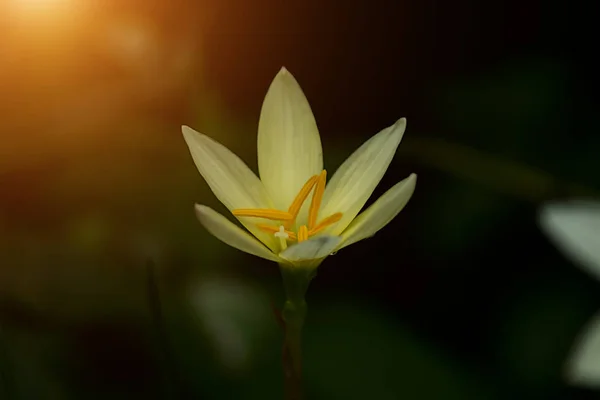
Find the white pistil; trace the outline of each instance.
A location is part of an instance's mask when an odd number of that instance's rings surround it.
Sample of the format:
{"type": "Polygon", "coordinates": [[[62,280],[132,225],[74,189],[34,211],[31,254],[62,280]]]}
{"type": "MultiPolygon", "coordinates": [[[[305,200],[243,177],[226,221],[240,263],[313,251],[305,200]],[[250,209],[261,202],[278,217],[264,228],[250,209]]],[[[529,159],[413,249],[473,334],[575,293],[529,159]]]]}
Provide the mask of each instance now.
{"type": "Polygon", "coordinates": [[[274,233],[275,237],[278,237],[280,242],[281,250],[282,251],[286,249],[287,247],[287,240],[289,239],[289,235],[285,230],[284,226],[280,224],[279,231],[274,233]]]}

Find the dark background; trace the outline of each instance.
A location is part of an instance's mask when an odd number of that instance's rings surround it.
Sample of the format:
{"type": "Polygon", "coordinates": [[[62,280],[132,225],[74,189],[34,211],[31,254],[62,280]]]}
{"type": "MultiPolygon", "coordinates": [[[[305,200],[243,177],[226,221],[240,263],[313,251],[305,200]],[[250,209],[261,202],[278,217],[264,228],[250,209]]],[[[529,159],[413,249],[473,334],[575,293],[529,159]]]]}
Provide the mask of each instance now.
{"type": "Polygon", "coordinates": [[[256,127],[264,94],[281,65],[293,72],[309,99],[322,135],[326,166],[331,172],[363,141],[401,117],[409,119],[404,139],[375,196],[415,171],[419,176],[416,192],[406,209],[381,232],[326,259],[308,293],[309,313],[304,344],[306,390],[308,399],[586,399],[595,393],[566,385],[563,366],[576,334],[600,305],[599,284],[567,261],[548,242],[536,225],[537,208],[546,200],[595,195],[599,189],[597,117],[594,94],[595,13],[571,1],[420,1],[291,2],[259,1],[143,1],[4,0],[0,13],[0,399],[222,399],[281,399],[280,334],[270,305],[281,305],[281,284],[277,265],[233,250],[209,235],[195,219],[192,204],[199,202],[223,210],[195,169],[179,128],[185,123],[227,145],[256,170],[256,127]]]}

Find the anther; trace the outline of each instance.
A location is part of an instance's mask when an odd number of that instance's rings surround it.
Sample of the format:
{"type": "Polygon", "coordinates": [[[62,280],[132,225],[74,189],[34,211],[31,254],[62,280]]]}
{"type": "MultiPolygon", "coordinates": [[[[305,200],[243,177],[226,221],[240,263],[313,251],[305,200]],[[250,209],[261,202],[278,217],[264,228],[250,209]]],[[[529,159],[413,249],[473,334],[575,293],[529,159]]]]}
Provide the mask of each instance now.
{"type": "Polygon", "coordinates": [[[308,220],[308,229],[313,229],[317,223],[318,214],[326,184],[326,170],[323,170],[318,177],[313,194],[310,206],[308,220]]]}
{"type": "Polygon", "coordinates": [[[308,239],[308,230],[306,225],[302,225],[298,230],[297,239],[299,243],[308,239]]]}
{"type": "Polygon", "coordinates": [[[325,218],[321,221],[313,228],[308,232],[310,236],[311,236],[323,230],[329,226],[341,220],[343,214],[339,212],[335,213],[330,216],[325,218]]]}
{"type": "Polygon", "coordinates": [[[253,217],[279,221],[289,221],[295,219],[290,213],[283,211],[271,209],[232,209],[232,214],[237,217],[253,217]]]}
{"type": "Polygon", "coordinates": [[[288,214],[292,215],[292,219],[287,221],[286,228],[289,228],[294,222],[304,202],[317,181],[318,178],[316,174],[310,178],[303,186],[293,201],[288,210],[288,214]]]}

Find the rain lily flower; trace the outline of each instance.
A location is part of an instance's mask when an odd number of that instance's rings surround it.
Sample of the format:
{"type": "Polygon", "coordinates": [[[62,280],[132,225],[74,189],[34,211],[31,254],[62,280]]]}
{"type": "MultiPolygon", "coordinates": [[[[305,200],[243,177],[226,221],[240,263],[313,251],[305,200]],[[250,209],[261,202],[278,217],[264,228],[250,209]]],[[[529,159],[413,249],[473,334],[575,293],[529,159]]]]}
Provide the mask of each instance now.
{"type": "Polygon", "coordinates": [[[587,200],[570,200],[572,201],[550,203],[543,206],[539,214],[540,226],[553,242],[561,251],[590,275],[600,280],[600,202],[587,200]]]}
{"type": "Polygon", "coordinates": [[[366,210],[359,214],[387,169],[403,136],[407,120],[401,119],[371,138],[352,154],[339,168],[328,183],[323,165],[321,141],[315,120],[308,102],[296,80],[286,69],[282,68],[273,81],[263,102],[258,129],[258,163],[260,179],[248,168],[244,162],[224,146],[186,126],[181,127],[183,134],[197,168],[215,195],[247,230],[241,228],[224,216],[204,205],[196,205],[197,217],[210,233],[234,248],[276,262],[280,265],[286,296],[281,315],[285,325],[284,352],[284,385],[287,398],[301,398],[301,333],[307,311],[305,293],[318,265],[329,255],[346,246],[372,236],[390,222],[406,205],[415,190],[416,175],[412,174],[391,188],[366,210]]]}
{"type": "MultiPolygon", "coordinates": [[[[587,200],[573,200],[565,202],[551,203],[543,206],[539,214],[539,222],[542,228],[557,247],[572,261],[594,278],[600,279],[600,202],[587,200]]],[[[600,390],[600,310],[588,321],[575,340],[565,365],[565,377],[571,384],[600,390]]]]}
{"type": "Polygon", "coordinates": [[[258,128],[258,164],[260,180],[240,158],[218,142],[186,126],[181,127],[183,134],[197,168],[215,195],[231,212],[246,230],[207,206],[196,205],[196,216],[209,232],[225,243],[237,249],[284,265],[315,267],[327,256],[349,245],[372,236],[390,222],[406,205],[415,190],[416,175],[412,174],[392,187],[367,209],[359,214],[387,169],[404,134],[406,123],[404,117],[372,137],[353,153],[339,168],[330,180],[326,182],[327,173],[323,168],[322,149],[318,128],[308,102],[296,79],[283,67],[271,84],[263,103],[258,128]]]}

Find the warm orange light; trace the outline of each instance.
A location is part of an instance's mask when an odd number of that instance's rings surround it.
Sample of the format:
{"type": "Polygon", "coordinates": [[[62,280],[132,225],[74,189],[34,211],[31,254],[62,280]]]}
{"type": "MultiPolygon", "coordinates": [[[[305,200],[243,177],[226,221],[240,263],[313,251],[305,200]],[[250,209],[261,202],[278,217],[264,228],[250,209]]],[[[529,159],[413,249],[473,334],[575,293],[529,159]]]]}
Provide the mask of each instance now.
{"type": "Polygon", "coordinates": [[[10,0],[10,7],[14,17],[21,19],[29,19],[33,18],[38,19],[44,18],[51,19],[64,16],[66,12],[70,14],[73,10],[77,4],[74,0],[10,0]]]}
{"type": "Polygon", "coordinates": [[[23,8],[29,7],[34,8],[44,7],[49,8],[57,6],[63,6],[72,1],[73,0],[11,0],[14,4],[23,8]]]}

